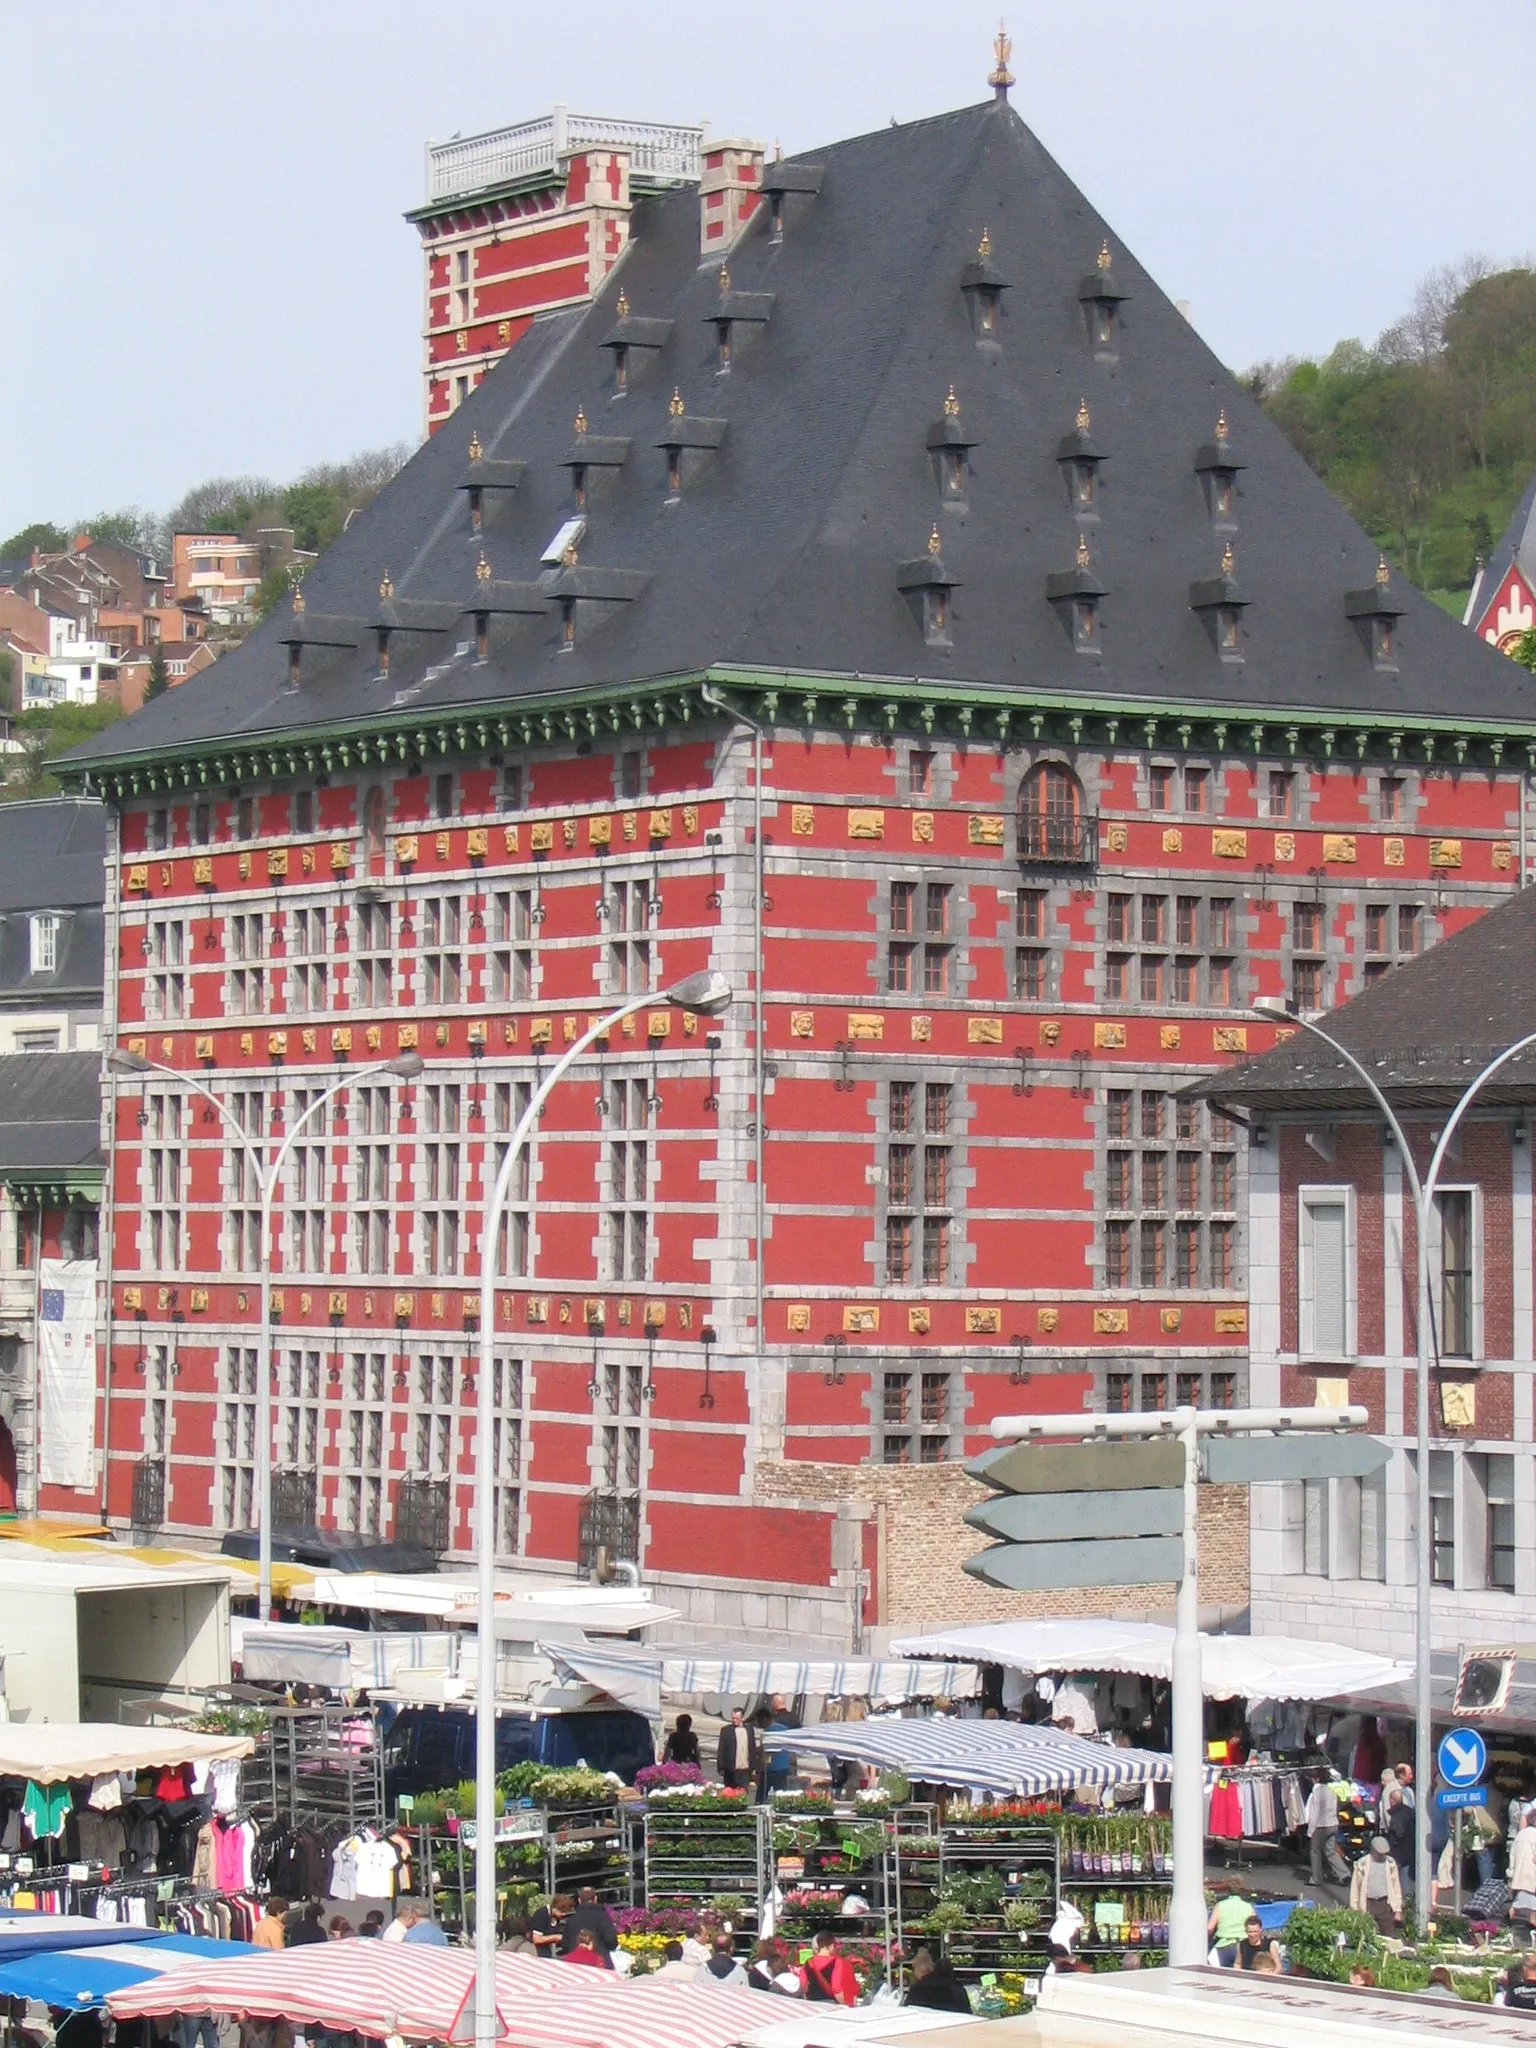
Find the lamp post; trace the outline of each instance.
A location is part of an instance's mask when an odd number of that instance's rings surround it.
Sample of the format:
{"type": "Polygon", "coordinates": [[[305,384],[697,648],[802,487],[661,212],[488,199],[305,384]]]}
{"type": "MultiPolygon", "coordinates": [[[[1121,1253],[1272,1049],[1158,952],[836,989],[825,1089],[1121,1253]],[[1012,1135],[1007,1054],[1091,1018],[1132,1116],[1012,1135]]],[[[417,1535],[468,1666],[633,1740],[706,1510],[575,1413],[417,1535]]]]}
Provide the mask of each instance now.
{"type": "Polygon", "coordinates": [[[334,1098],[368,1081],[383,1077],[412,1080],[424,1070],[421,1055],[410,1051],[342,1076],[305,1108],[270,1161],[210,1088],[188,1073],[122,1049],[108,1053],[105,1064],[117,1075],[142,1078],[155,1073],[178,1081],[206,1100],[245,1149],[260,1195],[259,1261],[261,1358],[257,1381],[257,1430],[256,1457],[258,1545],[258,1614],[263,1621],[270,1619],[272,1595],[272,1401],[271,1376],[272,1216],[282,1169],[296,1141],[334,1098]]]}
{"type": "Polygon", "coordinates": [[[581,1055],[627,1017],[642,1009],[669,1003],[694,1014],[720,1015],[734,998],[724,975],[707,970],[689,976],[658,993],[633,997],[590,1026],[556,1062],[534,1092],[509,1141],[485,1201],[480,1242],[481,1285],[476,1397],[476,1469],[477,1632],[474,2040],[477,2048],[495,2048],[498,2032],[495,1987],[496,1929],[495,1758],[496,1636],[495,1626],[496,1464],[494,1457],[494,1319],[498,1238],[517,1159],[552,1090],[581,1055]]]}
{"type": "Polygon", "coordinates": [[[1485,1084],[1509,1061],[1536,1044],[1536,1032],[1521,1038],[1492,1059],[1462,1092],[1433,1148],[1427,1172],[1421,1178],[1404,1129],[1378,1082],[1359,1059],[1328,1032],[1287,1005],[1258,1002],[1252,1006],[1257,1014],[1291,1023],[1322,1041],[1357,1074],[1391,1129],[1413,1194],[1416,1224],[1415,1330],[1416,1338],[1415,1437],[1416,1452],[1415,1637],[1415,1883],[1417,1907],[1421,1919],[1428,1910],[1431,1874],[1430,1827],[1433,1769],[1431,1662],[1432,1541],[1429,1482],[1430,1428],[1429,1390],[1431,1289],[1430,1234],[1441,1169],[1461,1119],[1485,1084]]]}

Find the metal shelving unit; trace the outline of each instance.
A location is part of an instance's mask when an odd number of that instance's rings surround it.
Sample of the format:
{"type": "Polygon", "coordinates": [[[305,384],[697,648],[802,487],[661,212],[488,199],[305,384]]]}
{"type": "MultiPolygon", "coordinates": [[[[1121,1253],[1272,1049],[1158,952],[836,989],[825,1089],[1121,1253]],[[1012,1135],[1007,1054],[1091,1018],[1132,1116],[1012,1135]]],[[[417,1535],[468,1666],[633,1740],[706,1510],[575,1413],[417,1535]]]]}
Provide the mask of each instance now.
{"type": "Polygon", "coordinates": [[[1045,1969],[1050,1931],[1060,1894],[1058,1839],[1052,1830],[1025,1827],[1003,1830],[945,1826],[937,1832],[938,1850],[904,1851],[899,1833],[893,1842],[897,1935],[904,1949],[921,1941],[921,1925],[949,1880],[957,1876],[996,1875],[1002,1888],[995,1908],[976,1909],[968,1925],[951,1936],[945,1944],[957,1974],[967,1983],[1009,1970],[1033,1978],[1045,1969]],[[1037,1918],[1028,1928],[1009,1928],[1003,1919],[1007,1903],[1026,1899],[1038,1905],[1037,1918]]]}
{"type": "Polygon", "coordinates": [[[769,1813],[760,1807],[689,1811],[682,1801],[646,1810],[643,1873],[648,1905],[701,1911],[722,1894],[735,1894],[748,1902],[741,1918],[744,1928],[756,1932],[773,1870],[769,1813]]]}
{"type": "Polygon", "coordinates": [[[275,1705],[268,1709],[269,1727],[242,1772],[242,1795],[259,1820],[293,1825],[312,1820],[342,1820],[352,1828],[381,1825],[385,1813],[382,1751],[376,1717],[337,1707],[295,1707],[275,1705]],[[346,1739],[346,1724],[371,1718],[373,1739],[365,1748],[346,1739]]]}

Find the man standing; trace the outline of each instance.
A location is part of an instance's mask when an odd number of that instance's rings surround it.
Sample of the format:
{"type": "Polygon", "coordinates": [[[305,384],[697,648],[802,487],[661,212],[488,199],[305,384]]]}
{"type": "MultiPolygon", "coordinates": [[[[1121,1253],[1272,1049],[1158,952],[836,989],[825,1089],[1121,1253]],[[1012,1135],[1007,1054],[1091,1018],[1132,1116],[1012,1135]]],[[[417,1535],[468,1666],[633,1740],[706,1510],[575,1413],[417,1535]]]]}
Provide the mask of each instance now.
{"type": "Polygon", "coordinates": [[[755,1731],[746,1724],[743,1709],[732,1708],[730,1723],[721,1729],[717,1750],[717,1768],[722,1785],[730,1789],[751,1787],[756,1779],[759,1765],[760,1747],[755,1731]]]}
{"type": "Polygon", "coordinates": [[[1403,1894],[1397,1865],[1391,1858],[1386,1837],[1378,1836],[1372,1839],[1369,1852],[1356,1863],[1351,1882],[1349,1903],[1352,1910],[1369,1914],[1381,1934],[1388,1937],[1401,1930],[1404,1909],[1403,1894]]]}
{"type": "Polygon", "coordinates": [[[1311,1879],[1314,1884],[1323,1884],[1325,1873],[1337,1883],[1348,1882],[1349,1873],[1338,1850],[1338,1793],[1326,1770],[1319,1769],[1306,1803],[1304,1818],[1309,1838],[1311,1879]]]}
{"type": "Polygon", "coordinates": [[[590,1929],[594,1936],[597,1949],[603,1961],[611,1966],[612,1955],[618,1946],[618,1934],[608,1910],[599,1902],[595,1888],[585,1887],[578,1892],[576,1907],[564,1917],[560,1926],[560,1954],[566,1957],[574,1949],[583,1930],[590,1929]]]}

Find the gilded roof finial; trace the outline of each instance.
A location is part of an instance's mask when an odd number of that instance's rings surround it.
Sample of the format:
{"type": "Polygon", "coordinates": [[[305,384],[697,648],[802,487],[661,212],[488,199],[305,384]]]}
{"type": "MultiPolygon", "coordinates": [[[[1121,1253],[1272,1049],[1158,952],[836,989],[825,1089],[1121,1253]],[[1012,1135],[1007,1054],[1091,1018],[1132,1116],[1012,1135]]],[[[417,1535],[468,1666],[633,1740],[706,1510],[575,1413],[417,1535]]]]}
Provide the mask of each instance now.
{"type": "Polygon", "coordinates": [[[381,578],[378,589],[378,593],[381,600],[388,601],[394,597],[394,587],[387,569],[381,578]]]}
{"type": "Polygon", "coordinates": [[[1091,426],[1091,414],[1086,398],[1081,398],[1075,421],[1077,431],[1081,434],[1085,435],[1089,433],[1091,426]]]}
{"type": "Polygon", "coordinates": [[[492,568],[482,548],[475,569],[476,580],[482,583],[489,582],[492,578],[492,568]]]}
{"type": "Polygon", "coordinates": [[[617,304],[617,314],[622,319],[628,317],[630,308],[626,293],[621,289],[617,304]]]}
{"type": "Polygon", "coordinates": [[[953,384],[950,384],[944,404],[944,413],[947,418],[958,418],[960,411],[960,404],[953,384]]]}
{"type": "Polygon", "coordinates": [[[484,458],[484,451],[476,429],[472,436],[468,452],[469,460],[476,463],[484,458]]]}
{"type": "Polygon", "coordinates": [[[937,558],[941,551],[941,541],[938,527],[936,523],[932,528],[927,545],[930,557],[937,558]]]}
{"type": "Polygon", "coordinates": [[[669,403],[669,415],[674,418],[680,418],[684,416],[686,411],[685,403],[681,395],[680,387],[675,386],[673,395],[669,403]]]}
{"type": "Polygon", "coordinates": [[[566,568],[577,566],[579,558],[577,543],[573,540],[566,545],[562,555],[562,563],[566,568]]]}
{"type": "Polygon", "coordinates": [[[1230,578],[1233,574],[1235,565],[1235,559],[1231,541],[1227,540],[1221,560],[1221,568],[1223,575],[1230,578]]]}
{"type": "Polygon", "coordinates": [[[583,407],[579,407],[574,423],[574,431],[578,436],[585,435],[588,431],[588,421],[583,407]]]}
{"type": "Polygon", "coordinates": [[[990,256],[991,246],[989,229],[984,226],[978,246],[977,253],[979,259],[985,260],[990,256]]]}
{"type": "Polygon", "coordinates": [[[1097,260],[1097,267],[1102,272],[1107,272],[1112,267],[1112,258],[1107,237],[1102,243],[1097,260]]]}
{"type": "Polygon", "coordinates": [[[294,585],[292,601],[292,611],[297,616],[302,616],[306,610],[305,601],[301,586],[294,585]]]}
{"type": "Polygon", "coordinates": [[[1075,557],[1076,567],[1080,570],[1086,569],[1090,566],[1091,558],[1086,535],[1080,531],[1078,538],[1075,557]]]}
{"type": "Polygon", "coordinates": [[[723,261],[720,266],[718,279],[719,289],[722,295],[730,291],[730,278],[727,265],[723,261]]]}
{"type": "Polygon", "coordinates": [[[1386,556],[1382,553],[1379,558],[1376,574],[1376,580],[1378,587],[1384,588],[1388,585],[1390,578],[1390,568],[1386,556]]]}
{"type": "Polygon", "coordinates": [[[1219,413],[1215,429],[1215,438],[1219,441],[1226,441],[1229,437],[1229,422],[1224,406],[1219,413]]]}
{"type": "Polygon", "coordinates": [[[782,143],[777,137],[775,143],[775,162],[783,162],[783,156],[782,143]]]}
{"type": "Polygon", "coordinates": [[[993,45],[995,61],[993,69],[989,72],[987,82],[993,87],[996,98],[1005,99],[1009,88],[1015,83],[1015,76],[1008,67],[1011,54],[1011,40],[1006,33],[1005,24],[1000,20],[998,32],[993,45]]]}

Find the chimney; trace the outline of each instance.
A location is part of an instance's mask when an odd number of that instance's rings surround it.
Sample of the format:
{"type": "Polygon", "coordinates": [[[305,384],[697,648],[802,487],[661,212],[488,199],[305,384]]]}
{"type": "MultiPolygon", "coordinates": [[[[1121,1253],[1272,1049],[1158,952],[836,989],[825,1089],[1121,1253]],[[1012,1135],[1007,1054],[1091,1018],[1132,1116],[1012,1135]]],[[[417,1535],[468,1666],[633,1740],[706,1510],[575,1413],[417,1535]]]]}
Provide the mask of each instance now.
{"type": "Polygon", "coordinates": [[[78,553],[82,552],[92,544],[92,537],[87,533],[81,532],[74,536],[72,547],[73,552],[78,553]]]}
{"type": "Polygon", "coordinates": [[[723,254],[731,248],[759,204],[765,147],[758,142],[709,139],[703,151],[700,184],[700,250],[702,259],[723,254]]]}

